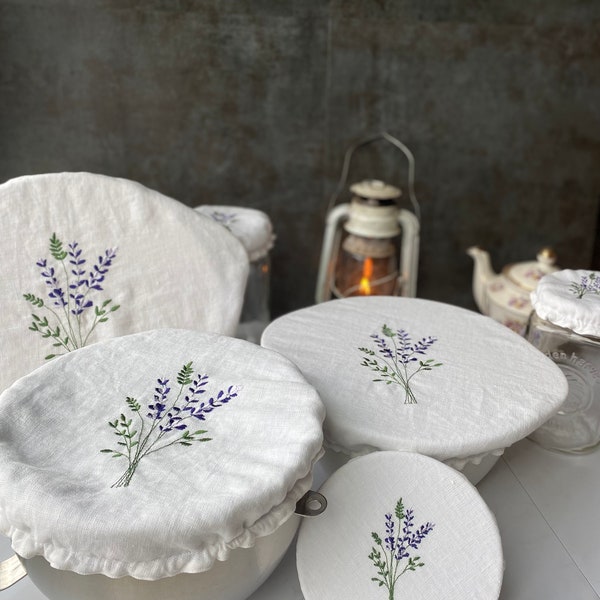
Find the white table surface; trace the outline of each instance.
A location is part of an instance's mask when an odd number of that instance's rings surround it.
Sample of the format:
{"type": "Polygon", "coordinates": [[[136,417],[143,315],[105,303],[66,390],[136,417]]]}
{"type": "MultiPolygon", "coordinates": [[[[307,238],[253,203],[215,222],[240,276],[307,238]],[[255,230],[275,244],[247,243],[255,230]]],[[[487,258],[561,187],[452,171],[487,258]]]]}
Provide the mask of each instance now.
{"type": "MultiPolygon", "coordinates": [[[[546,451],[528,440],[523,440],[509,449],[491,471],[478,485],[478,489],[497,519],[503,543],[505,572],[500,600],[600,600],[600,450],[587,455],[573,456],[546,451]]],[[[295,570],[295,548],[293,544],[282,562],[267,582],[251,596],[249,600],[304,600],[295,570]]],[[[26,578],[2,592],[2,600],[46,600],[39,590],[26,578]]],[[[7,558],[11,553],[8,540],[0,535],[0,559],[7,558]]]]}

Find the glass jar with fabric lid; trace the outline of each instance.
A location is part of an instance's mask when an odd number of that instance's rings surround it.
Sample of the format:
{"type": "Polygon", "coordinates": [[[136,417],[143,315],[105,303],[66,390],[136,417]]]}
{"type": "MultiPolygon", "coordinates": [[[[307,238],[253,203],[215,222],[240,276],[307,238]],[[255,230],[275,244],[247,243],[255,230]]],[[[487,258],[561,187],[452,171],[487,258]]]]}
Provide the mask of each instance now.
{"type": "Polygon", "coordinates": [[[569,383],[569,392],[566,400],[559,412],[529,437],[546,448],[575,453],[589,451],[600,444],[600,272],[583,270],[563,270],[543,277],[531,298],[533,311],[526,338],[556,363],[564,373],[569,383]]]}

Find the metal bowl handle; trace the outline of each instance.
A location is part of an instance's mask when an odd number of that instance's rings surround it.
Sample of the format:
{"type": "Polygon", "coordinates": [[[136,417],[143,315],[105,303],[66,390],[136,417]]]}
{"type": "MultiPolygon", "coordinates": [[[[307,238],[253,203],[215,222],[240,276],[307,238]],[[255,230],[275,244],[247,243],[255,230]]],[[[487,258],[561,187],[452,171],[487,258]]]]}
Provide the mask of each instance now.
{"type": "Polygon", "coordinates": [[[295,513],[304,517],[313,517],[319,515],[324,512],[327,506],[327,501],[325,497],[318,492],[310,490],[297,502],[296,506],[295,513]]]}

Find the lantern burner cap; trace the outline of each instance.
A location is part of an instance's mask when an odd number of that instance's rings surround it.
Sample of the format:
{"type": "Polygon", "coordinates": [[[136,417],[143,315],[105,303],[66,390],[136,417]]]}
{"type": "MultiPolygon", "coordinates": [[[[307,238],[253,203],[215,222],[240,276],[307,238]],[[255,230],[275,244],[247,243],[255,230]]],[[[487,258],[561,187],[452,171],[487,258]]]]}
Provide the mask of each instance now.
{"type": "Polygon", "coordinates": [[[400,197],[402,193],[400,189],[394,186],[387,184],[381,180],[369,179],[354,184],[350,187],[350,191],[368,204],[385,205],[394,204],[396,199],[400,197]]]}

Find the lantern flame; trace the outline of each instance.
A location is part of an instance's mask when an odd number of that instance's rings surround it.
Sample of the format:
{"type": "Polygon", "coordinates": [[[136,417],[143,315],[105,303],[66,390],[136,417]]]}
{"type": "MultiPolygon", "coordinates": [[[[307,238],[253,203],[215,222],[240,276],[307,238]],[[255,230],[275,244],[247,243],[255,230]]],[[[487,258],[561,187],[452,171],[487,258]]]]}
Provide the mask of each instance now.
{"type": "Polygon", "coordinates": [[[359,287],[359,294],[364,295],[371,295],[372,291],[371,287],[370,280],[373,274],[373,261],[370,257],[366,257],[364,261],[363,266],[363,271],[362,276],[360,280],[359,287]]]}

